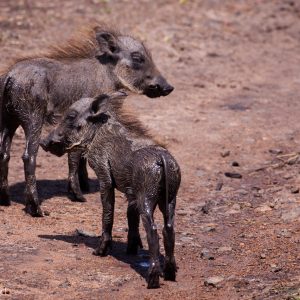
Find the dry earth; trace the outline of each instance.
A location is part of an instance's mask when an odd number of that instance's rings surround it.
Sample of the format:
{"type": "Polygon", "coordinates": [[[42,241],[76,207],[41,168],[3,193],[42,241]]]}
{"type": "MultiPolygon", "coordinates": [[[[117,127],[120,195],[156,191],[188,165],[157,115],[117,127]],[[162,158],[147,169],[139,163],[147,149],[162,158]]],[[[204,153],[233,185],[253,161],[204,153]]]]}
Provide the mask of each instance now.
{"type": "MultiPolygon", "coordinates": [[[[80,229],[100,235],[101,209],[95,176],[90,169],[92,189],[87,203],[73,203],[67,198],[66,189],[67,166],[66,157],[56,158],[40,150],[37,171],[39,189],[44,208],[51,215],[37,219],[24,214],[23,207],[23,168],[21,158],[24,145],[23,135],[20,130],[14,140],[10,168],[12,207],[0,207],[0,299],[257,299],[300,299],[300,228],[299,167],[300,125],[299,121],[300,49],[300,1],[228,0],[155,0],[109,1],[93,0],[53,1],[29,0],[0,0],[0,65],[5,66],[11,58],[42,49],[51,42],[58,43],[78,27],[90,21],[109,21],[145,40],[152,52],[158,66],[176,89],[169,97],[152,100],[145,97],[131,97],[126,103],[138,112],[142,121],[166,141],[182,168],[183,180],[178,199],[176,222],[176,256],[179,267],[177,282],[162,282],[160,290],[146,290],[145,278],[147,262],[147,250],[142,251],[136,258],[125,255],[126,239],[126,200],[118,193],[114,231],[114,246],[110,256],[102,258],[91,255],[98,239],[78,236],[75,229],[80,229]],[[242,178],[225,177],[225,172],[240,173],[242,178]],[[207,284],[215,276],[218,283],[207,284]]],[[[161,230],[161,217],[157,215],[158,225],[161,230]]],[[[142,229],[143,242],[146,247],[145,233],[142,229]]]]}

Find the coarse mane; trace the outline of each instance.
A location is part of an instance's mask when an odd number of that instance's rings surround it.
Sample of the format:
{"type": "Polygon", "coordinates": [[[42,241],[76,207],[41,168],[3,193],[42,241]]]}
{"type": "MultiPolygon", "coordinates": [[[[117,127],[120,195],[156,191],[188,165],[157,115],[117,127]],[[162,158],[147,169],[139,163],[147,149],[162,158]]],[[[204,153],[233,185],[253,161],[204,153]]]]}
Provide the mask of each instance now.
{"type": "Polygon", "coordinates": [[[5,68],[0,70],[0,75],[5,73],[15,64],[22,61],[30,59],[41,58],[46,58],[60,60],[71,60],[87,58],[93,57],[98,46],[98,43],[96,39],[96,33],[99,32],[104,31],[109,33],[116,37],[116,38],[122,35],[121,33],[112,26],[105,24],[92,24],[80,28],[74,32],[68,40],[60,44],[54,45],[50,45],[47,49],[40,51],[35,52],[29,55],[22,56],[12,60],[10,64],[5,68]]]}
{"type": "Polygon", "coordinates": [[[48,58],[55,59],[72,59],[89,58],[93,56],[98,46],[98,43],[96,39],[96,33],[103,31],[107,32],[111,34],[116,38],[122,34],[112,27],[105,24],[93,24],[78,30],[73,34],[69,40],[64,43],[60,45],[53,45],[45,52],[43,56],[48,58]]]}
{"type": "Polygon", "coordinates": [[[149,139],[150,139],[156,144],[164,148],[166,148],[166,144],[160,139],[153,136],[149,131],[135,115],[129,110],[124,108],[123,104],[124,100],[125,99],[112,99],[114,100],[108,102],[109,110],[113,112],[116,119],[118,121],[126,128],[130,131],[134,133],[135,135],[149,139]]]}

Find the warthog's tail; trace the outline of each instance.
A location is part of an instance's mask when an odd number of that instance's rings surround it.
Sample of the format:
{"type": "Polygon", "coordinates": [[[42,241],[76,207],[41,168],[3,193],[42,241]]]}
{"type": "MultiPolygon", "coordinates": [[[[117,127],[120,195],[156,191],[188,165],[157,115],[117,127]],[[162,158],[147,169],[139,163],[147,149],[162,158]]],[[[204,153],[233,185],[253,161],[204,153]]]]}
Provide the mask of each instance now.
{"type": "Polygon", "coordinates": [[[168,166],[165,158],[164,155],[161,155],[162,163],[164,172],[164,176],[165,180],[164,179],[165,187],[165,200],[167,221],[167,226],[171,226],[171,217],[169,211],[169,181],[168,166]]]}

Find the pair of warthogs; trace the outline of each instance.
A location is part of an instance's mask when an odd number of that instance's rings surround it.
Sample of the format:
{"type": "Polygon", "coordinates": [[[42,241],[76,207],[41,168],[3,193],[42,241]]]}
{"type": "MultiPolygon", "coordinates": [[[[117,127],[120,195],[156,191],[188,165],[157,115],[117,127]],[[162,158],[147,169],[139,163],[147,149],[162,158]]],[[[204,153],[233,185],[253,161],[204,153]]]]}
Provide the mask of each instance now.
{"type": "Polygon", "coordinates": [[[106,256],[111,246],[115,196],[114,191],[115,187],[125,194],[128,200],[128,237],[127,254],[136,254],[142,244],[139,232],[139,222],[140,216],[146,231],[150,255],[150,266],[148,272],[148,288],[159,288],[159,278],[162,274],[166,280],[175,280],[177,270],[174,255],[175,234],[174,229],[174,214],[177,193],[180,183],[180,168],[170,153],[151,136],[134,115],[126,113],[122,106],[127,91],[145,95],[151,98],[168,95],[173,89],[158,71],[147,48],[138,39],[101,26],[93,26],[78,33],[64,45],[52,47],[39,55],[19,59],[2,73],[0,79],[0,205],[10,205],[7,176],[11,142],[16,130],[20,125],[24,130],[26,142],[23,157],[25,176],[25,211],[34,216],[43,216],[37,193],[35,172],[37,155],[39,144],[47,151],[59,156],[68,153],[69,167],[69,191],[74,201],[85,201],[81,189],[89,187],[86,166],[86,158],[99,179],[101,199],[103,208],[102,223],[102,234],[95,255],[106,256]],[[153,216],[157,204],[163,214],[164,220],[163,236],[164,240],[165,259],[162,273],[159,257],[159,238],[153,216]],[[40,141],[43,123],[54,123],[61,113],[66,113],[57,128],[44,140],[40,141]]]}

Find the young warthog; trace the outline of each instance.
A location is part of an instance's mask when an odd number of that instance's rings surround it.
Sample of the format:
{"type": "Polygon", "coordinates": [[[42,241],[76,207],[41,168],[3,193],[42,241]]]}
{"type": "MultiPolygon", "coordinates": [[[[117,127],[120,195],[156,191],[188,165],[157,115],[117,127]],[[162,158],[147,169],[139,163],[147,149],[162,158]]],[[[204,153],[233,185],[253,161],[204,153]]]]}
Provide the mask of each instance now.
{"type": "Polygon", "coordinates": [[[128,237],[127,253],[136,254],[141,242],[139,231],[139,216],[140,214],[146,231],[151,259],[148,277],[148,288],[154,288],[159,287],[159,277],[161,273],[159,258],[159,239],[156,226],[153,217],[154,209],[158,205],[164,217],[164,227],[163,232],[165,252],[164,279],[169,280],[175,280],[176,274],[176,265],[174,255],[175,234],[174,229],[174,217],[177,193],[181,178],[180,169],[176,161],[165,148],[157,144],[137,119],[126,113],[122,107],[123,99],[127,96],[120,92],[116,92],[109,96],[103,95],[93,98],[79,100],[71,106],[60,124],[46,139],[41,142],[43,149],[59,156],[63,155],[66,151],[71,151],[79,148],[84,151],[89,164],[95,172],[99,180],[101,197],[103,207],[102,224],[102,235],[97,248],[93,253],[104,257],[111,246],[115,196],[114,191],[115,187],[126,195],[128,200],[128,208],[127,213],[129,230],[128,237]]]}
{"type": "MultiPolygon", "coordinates": [[[[72,103],[83,97],[94,97],[100,93],[116,91],[124,88],[135,93],[144,94],[149,97],[167,96],[173,89],[161,75],[157,69],[148,50],[141,42],[134,38],[99,26],[95,26],[79,34],[63,46],[53,48],[47,52],[33,57],[24,58],[19,60],[0,75],[0,205],[10,205],[7,180],[11,141],[18,126],[22,125],[26,138],[26,147],[23,156],[26,185],[25,191],[26,211],[35,216],[42,216],[36,186],[35,170],[36,166],[36,159],[42,127],[46,121],[53,121],[56,114],[64,112],[72,103]]],[[[70,173],[69,180],[70,189],[76,200],[84,200],[80,190],[76,172],[80,153],[74,153],[69,158],[70,173]]]]}

